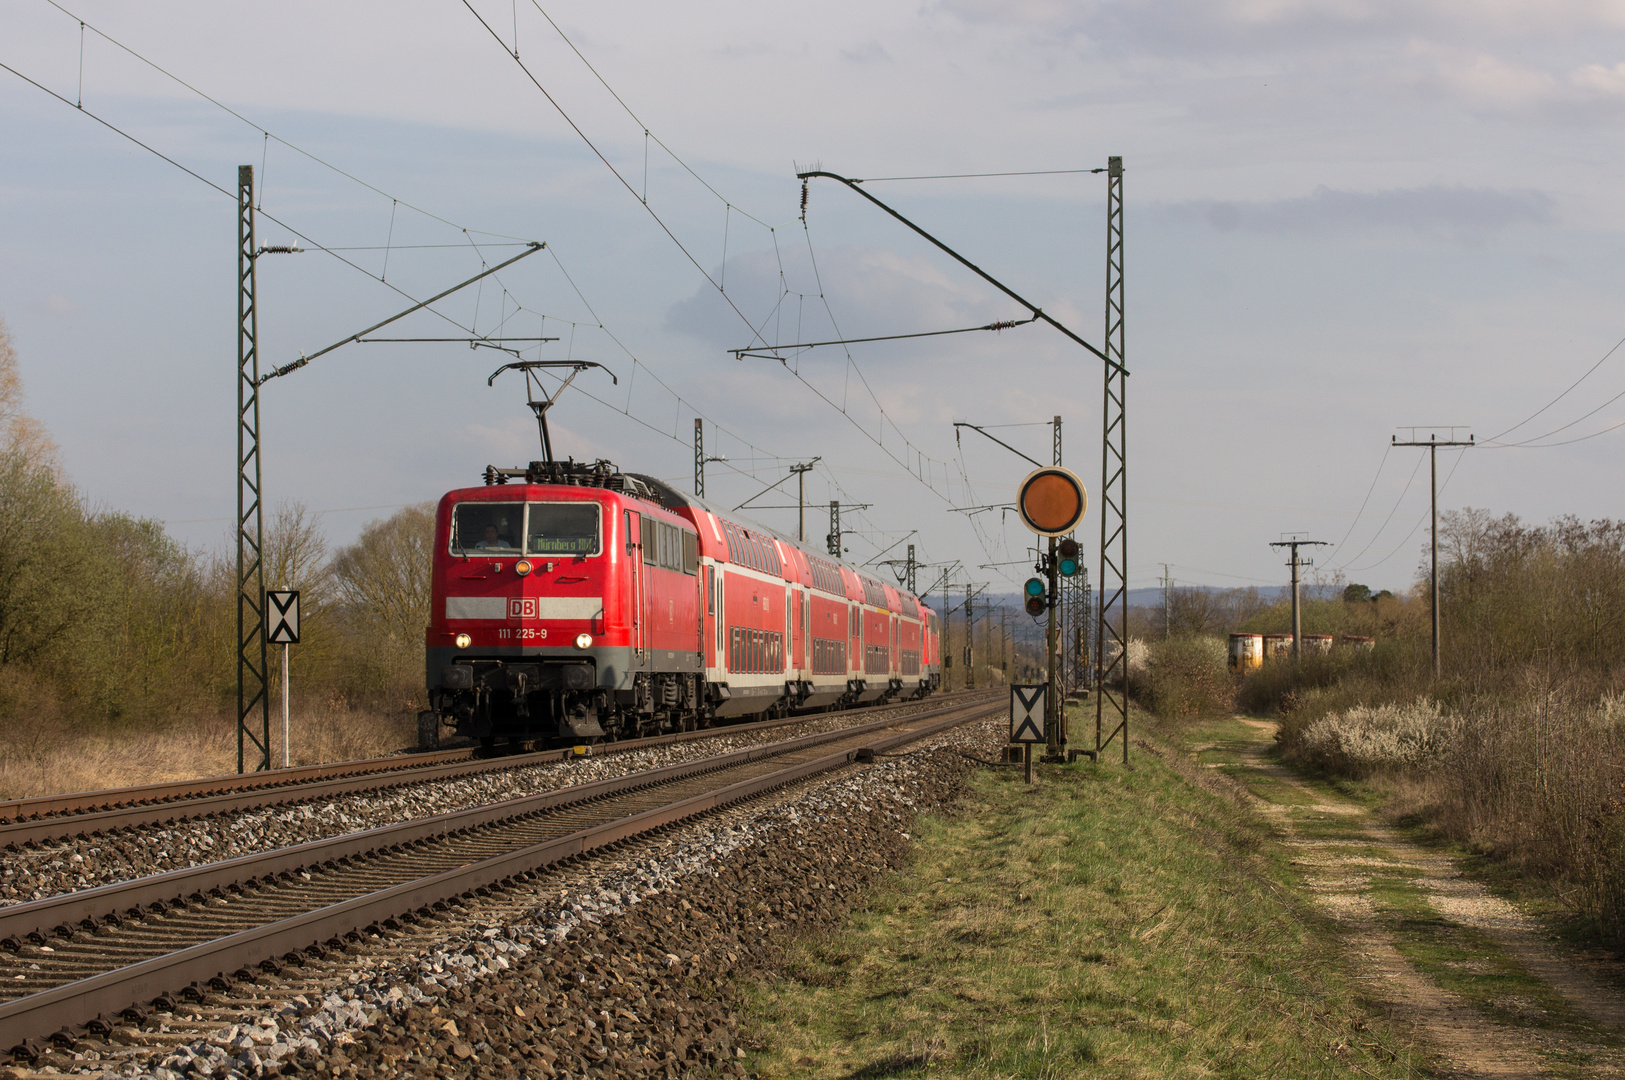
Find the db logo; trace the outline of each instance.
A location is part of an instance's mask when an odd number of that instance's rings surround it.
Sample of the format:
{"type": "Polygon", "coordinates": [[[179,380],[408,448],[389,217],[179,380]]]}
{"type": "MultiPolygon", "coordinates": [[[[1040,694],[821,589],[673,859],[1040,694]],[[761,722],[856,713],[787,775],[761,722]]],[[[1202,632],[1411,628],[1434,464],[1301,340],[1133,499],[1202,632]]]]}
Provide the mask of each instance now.
{"type": "Polygon", "coordinates": [[[538,619],[537,598],[508,598],[508,618],[512,620],[538,619]]]}

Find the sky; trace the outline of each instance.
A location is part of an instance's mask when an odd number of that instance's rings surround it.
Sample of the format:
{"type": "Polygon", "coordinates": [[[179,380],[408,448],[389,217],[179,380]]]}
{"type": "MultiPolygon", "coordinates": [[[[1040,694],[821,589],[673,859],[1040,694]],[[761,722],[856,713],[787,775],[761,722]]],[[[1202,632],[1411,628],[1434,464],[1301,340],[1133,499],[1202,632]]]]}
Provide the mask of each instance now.
{"type": "MultiPolygon", "coordinates": [[[[555,449],[692,486],[693,420],[706,425],[707,495],[793,534],[796,481],[757,494],[807,460],[807,537],[820,545],[837,498],[851,560],[891,559],[915,543],[922,588],[942,572],[1009,593],[1030,573],[1032,537],[1011,513],[962,509],[1008,502],[1031,464],[954,421],[975,422],[1034,459],[1048,461],[1051,417],[1062,416],[1063,459],[1099,495],[1102,364],[1045,325],[735,357],[729,349],[966,328],[1028,313],[842,184],[813,179],[803,220],[798,167],[860,178],[880,198],[1092,344],[1102,344],[1106,180],[1087,171],[1124,158],[1130,585],[1284,584],[1283,535],[1323,540],[1314,574],[1398,590],[1413,586],[1427,537],[1428,453],[1390,440],[1473,435],[1473,450],[1438,452],[1441,510],[1475,506],[1532,520],[1625,518],[1625,488],[1608,480],[1625,436],[1625,304],[1625,216],[1613,170],[1625,163],[1625,3],[1298,0],[733,3],[236,3],[4,0],[0,28],[0,313],[15,338],[32,411],[60,443],[65,470],[93,506],[163,519],[174,536],[199,549],[225,544],[235,504],[236,166],[256,168],[259,243],[307,249],[258,259],[259,345],[267,369],[327,347],[540,241],[547,247],[378,334],[454,341],[346,344],[262,388],[262,441],[267,504],[303,503],[343,545],[370,520],[540,455],[518,375],[489,376],[510,357],[468,337],[558,338],[517,344],[525,358],[592,360],[552,411],[555,449]],[[883,178],[1042,172],[966,179],[883,178]]],[[[1095,567],[1099,499],[1081,530],[1095,567]]]]}

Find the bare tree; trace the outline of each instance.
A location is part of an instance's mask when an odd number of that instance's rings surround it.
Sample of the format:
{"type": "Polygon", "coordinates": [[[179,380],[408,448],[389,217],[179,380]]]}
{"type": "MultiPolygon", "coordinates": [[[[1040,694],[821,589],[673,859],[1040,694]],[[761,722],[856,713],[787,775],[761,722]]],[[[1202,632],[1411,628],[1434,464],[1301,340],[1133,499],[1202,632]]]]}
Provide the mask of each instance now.
{"type": "Polygon", "coordinates": [[[392,647],[421,646],[429,615],[435,504],[423,503],[404,508],[388,519],[367,524],[357,542],[340,550],[331,566],[339,595],[354,620],[382,638],[392,647]]]}
{"type": "Polygon", "coordinates": [[[4,322],[0,319],[0,452],[20,453],[28,464],[44,466],[55,469],[57,465],[57,448],[41,424],[22,410],[23,388],[16,351],[4,322]]]}

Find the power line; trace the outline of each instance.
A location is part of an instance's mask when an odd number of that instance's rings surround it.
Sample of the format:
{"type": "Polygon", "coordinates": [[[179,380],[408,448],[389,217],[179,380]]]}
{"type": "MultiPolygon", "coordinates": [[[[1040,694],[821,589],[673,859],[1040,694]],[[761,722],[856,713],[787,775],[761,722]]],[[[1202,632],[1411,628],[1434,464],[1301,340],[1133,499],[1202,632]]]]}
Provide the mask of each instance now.
{"type": "MultiPolygon", "coordinates": [[[[380,196],[463,233],[463,243],[449,244],[327,246],[317,242],[260,207],[260,214],[323,252],[404,249],[441,249],[470,247],[485,261],[481,247],[506,247],[530,243],[510,235],[464,226],[391,193],[277,135],[112,36],[87,23],[86,28],[104,40],[194,94],[285,147],[380,196]],[[476,242],[475,236],[496,237],[496,242],[476,242]]],[[[672,390],[605,325],[565,267],[556,250],[547,248],[562,276],[595,321],[593,325],[617,345],[633,364],[641,367],[682,405],[731,437],[767,457],[775,457],[737,433],[712,420],[672,390]]],[[[224,195],[234,199],[236,195],[79,104],[75,104],[9,65],[0,64],[4,69],[63,102],[71,105],[117,134],[224,195]]],[[[341,262],[382,283],[410,301],[416,298],[348,259],[335,255],[341,262]]],[[[589,394],[594,400],[663,435],[663,430],[632,416],[628,408],[618,408],[589,394]]],[[[544,319],[550,317],[573,326],[586,325],[540,312],[513,299],[519,309],[544,319]]],[[[466,327],[437,310],[433,313],[469,335],[478,336],[473,328],[466,327]]],[[[53,0],[45,2],[77,21],[78,17],[53,0]]],[[[735,468],[742,475],[754,475],[735,468]]]]}
{"type": "Polygon", "coordinates": [[[1583,441],[1615,429],[1611,428],[1585,436],[1552,444],[1540,444],[1540,440],[1544,439],[1572,427],[1602,410],[1625,396],[1625,391],[1621,391],[1597,407],[1568,423],[1545,433],[1519,442],[1497,445],[1491,448],[1544,448],[1548,446],[1566,445],[1575,442],[1583,441]]]}
{"type": "Polygon", "coordinates": [[[1590,434],[1556,442],[1531,445],[1521,443],[1515,444],[1507,444],[1489,447],[1493,449],[1521,448],[1526,449],[1538,449],[1564,446],[1586,441],[1617,430],[1625,426],[1625,420],[1590,434]]]}
{"type": "Polygon", "coordinates": [[[729,211],[738,213],[759,225],[772,231],[775,227],[733,204],[690,166],[657,136],[643,122],[536,0],[531,0],[532,4],[558,35],[577,57],[643,132],[646,139],[651,140],[709,192],[725,205],[729,211]]]}
{"type": "MultiPolygon", "coordinates": [[[[54,0],[45,1],[69,17],[81,22],[83,27],[170,80],[259,132],[267,144],[272,139],[303,157],[357,184],[382,197],[391,199],[392,207],[403,206],[430,219],[460,231],[471,248],[484,259],[475,236],[493,237],[497,243],[487,241],[484,246],[511,246],[501,241],[520,243],[530,242],[511,235],[467,227],[403,199],[296,145],[270,131],[108,34],[82,20],[54,0]]],[[[730,429],[716,423],[677,393],[631,351],[602,321],[563,264],[557,252],[548,247],[556,266],[594,320],[596,329],[605,334],[634,364],[634,372],[640,367],[655,379],[658,385],[672,397],[677,405],[712,423],[716,429],[725,433],[750,449],[753,453],[771,461],[790,460],[769,453],[730,429]]],[[[391,250],[396,247],[404,249],[460,248],[464,244],[371,245],[328,246],[318,242],[273,214],[264,212],[262,206],[259,211],[266,219],[286,229],[311,247],[330,254],[346,265],[383,284],[406,299],[416,302],[415,297],[389,282],[380,274],[375,274],[337,253],[342,251],[391,250]]],[[[83,109],[82,101],[72,102],[9,65],[0,64],[0,67],[64,103],[71,105],[115,133],[226,196],[235,199],[234,194],[166,154],[160,151],[92,111],[83,109]]],[[[521,63],[521,67],[536,86],[612,172],[630,191],[630,186],[615,168],[598,152],[596,147],[563,111],[525,66],[521,63]]],[[[748,219],[773,230],[760,219],[734,206],[674,153],[657,137],[655,142],[686,170],[729,207],[730,211],[736,211],[748,219]]],[[[618,407],[590,393],[586,394],[590,399],[623,415],[653,432],[670,437],[663,429],[633,414],[630,409],[630,395],[626,406],[618,407]]],[[[538,10],[542,13],[594,74],[635,120],[635,115],[592,67],[546,13],[537,5],[538,10]]],[[[655,212],[651,210],[651,214],[667,234],[689,258],[709,281],[710,277],[655,212]]],[[[504,298],[512,298],[517,309],[546,320],[549,316],[525,305],[504,285],[504,298]]],[[[438,311],[430,309],[438,317],[471,336],[478,336],[477,331],[438,311]]],[[[712,282],[747,326],[751,325],[721,287],[720,282],[712,282]]],[[[826,480],[837,490],[846,493],[831,474],[826,480]]],[[[754,476],[754,471],[749,472],[730,465],[730,470],[741,475],[754,476]]],[[[588,325],[552,316],[556,320],[572,326],[588,325]]],[[[490,26],[473,11],[478,20],[490,31],[490,26]]],[[[906,469],[907,463],[899,461],[906,469]]],[[[893,422],[893,427],[901,433],[893,422]]]]}
{"type": "MultiPolygon", "coordinates": [[[[102,117],[92,110],[80,107],[16,69],[0,61],[0,69],[7,71],[54,98],[72,107],[116,134],[216,191],[235,200],[237,196],[184,164],[166,154],[102,117]]],[[[339,261],[387,287],[407,299],[416,302],[416,297],[395,285],[391,284],[350,260],[336,254],[336,249],[330,248],[316,241],[300,230],[271,214],[260,210],[261,214],[299,238],[311,247],[334,255],[339,261]]],[[[695,415],[699,415],[711,422],[706,416],[675,392],[634,355],[603,323],[599,322],[595,327],[603,332],[623,350],[636,366],[640,366],[654,378],[681,405],[686,405],[695,415]]],[[[629,408],[619,407],[583,389],[584,394],[592,400],[610,409],[623,415],[644,427],[659,434],[671,437],[670,433],[632,414],[629,408]]],[[[546,248],[554,259],[560,270],[594,318],[597,318],[590,305],[563,266],[556,252],[550,247],[546,248]]],[[[743,437],[721,425],[714,425],[720,430],[724,431],[741,443],[773,460],[790,460],[773,455],[751,443],[743,437]]],[[[473,328],[465,326],[450,316],[440,311],[430,308],[431,313],[472,337],[479,337],[473,328]]],[[[448,220],[425,212],[429,216],[445,223],[467,234],[498,236],[504,235],[466,228],[448,220]]],[[[752,473],[730,466],[731,471],[744,475],[755,476],[752,473]]],[[[357,182],[381,194],[388,194],[358,179],[357,182]]],[[[525,310],[538,315],[543,314],[526,307],[525,310]]],[[[335,167],[335,171],[347,176],[348,174],[335,167]]],[[[206,98],[200,91],[194,91],[206,98]]]]}
{"type": "MultiPolygon", "coordinates": [[[[509,52],[500,36],[468,0],[463,0],[465,6],[480,24],[503,49],[560,116],[632,196],[637,199],[650,216],[749,328],[755,329],[718,282],[712,277],[660,216],[615,167],[564,109],[517,54],[509,52]]],[[[766,341],[757,336],[765,346],[766,341]]]]}
{"type": "MultiPolygon", "coordinates": [[[[645,210],[748,328],[753,338],[765,348],[769,347],[761,327],[754,325],[727,293],[722,282],[708,273],[694,255],[654,208],[650,207],[645,192],[642,196],[563,108],[532,71],[519,57],[516,49],[510,51],[492,26],[473,6],[470,0],[463,0],[465,6],[487,32],[503,49],[559,115],[631,195],[638,200],[645,210]]],[[[837,405],[787,364],[782,365],[825,402],[844,414],[852,424],[909,474],[945,501],[952,504],[953,498],[937,490],[925,474],[922,461],[928,460],[946,467],[947,463],[931,457],[912,443],[882,405],[848,351],[848,361],[881,415],[880,436],[876,437],[850,415],[844,406],[837,405]],[[884,442],[885,425],[889,423],[906,447],[922,460],[921,472],[917,472],[907,461],[897,456],[884,442]]],[[[638,122],[647,138],[655,138],[626,103],[591,65],[535,0],[531,0],[537,9],[634,121],[638,122]]],[[[839,333],[839,326],[824,294],[809,232],[806,236],[814,274],[826,312],[839,333]]],[[[673,158],[732,211],[734,205],[673,153],[673,158]]],[[[740,213],[773,233],[777,252],[776,227],[742,211],[740,213]]],[[[779,305],[790,291],[786,288],[779,298],[779,305]]],[[[671,153],[664,143],[656,139],[659,146],[671,153]]]]}
{"type": "MultiPolygon", "coordinates": [[[[1357,571],[1370,567],[1356,568],[1350,568],[1351,564],[1365,554],[1381,535],[1397,511],[1420,469],[1421,461],[1420,458],[1399,497],[1382,524],[1373,536],[1361,550],[1336,570],[1350,569],[1357,571]]],[[[1387,558],[1370,565],[1379,565],[1387,558]]]]}
{"type": "MultiPolygon", "coordinates": [[[[7,64],[0,62],[0,69],[7,71],[139,147],[186,173],[212,189],[234,200],[236,195],[119,127],[91,110],[78,105],[7,64]]],[[[347,266],[378,282],[406,299],[417,302],[416,297],[395,285],[391,284],[272,214],[261,212],[265,217],[294,235],[312,248],[331,255],[347,266]]],[[[431,308],[431,313],[468,334],[477,336],[474,331],[442,312],[431,308]]]]}
{"type": "MultiPolygon", "coordinates": [[[[1398,545],[1382,558],[1362,567],[1342,567],[1337,569],[1347,569],[1352,572],[1362,572],[1384,564],[1402,549],[1420,527],[1428,520],[1429,514],[1425,512],[1398,545]]],[[[1450,481],[1465,454],[1465,450],[1458,452],[1457,458],[1445,480],[1438,488],[1441,493],[1447,488],[1450,481]]],[[[1417,468],[1419,471],[1421,459],[1419,459],[1417,468]]]]}
{"type": "Polygon", "coordinates": [[[1625,338],[1622,338],[1583,374],[1561,393],[1528,417],[1486,440],[1487,443],[1498,442],[1501,438],[1534,419],[1553,406],[1593,373],[1625,343],[1625,338]]]}
{"type": "MultiPolygon", "coordinates": [[[[139,52],[118,39],[88,23],[77,15],[63,6],[55,0],[44,0],[59,11],[73,19],[84,28],[88,29],[110,45],[114,45],[115,49],[118,49],[143,63],[174,83],[187,89],[218,109],[245,123],[251,127],[268,141],[275,140],[282,145],[289,149],[303,158],[309,159],[325,169],[329,169],[347,180],[360,185],[376,195],[380,195],[404,206],[415,213],[423,214],[424,218],[431,218],[436,221],[464,232],[471,232],[467,229],[456,222],[426,210],[420,206],[392,195],[381,188],[371,184],[367,184],[366,180],[342,169],[331,162],[316,156],[300,146],[295,146],[269,130],[258,123],[255,122],[218,99],[207,94],[203,91],[166,68],[147,57],[143,57],[139,52]]],[[[518,242],[525,242],[525,237],[517,237],[517,235],[508,235],[501,232],[487,232],[482,229],[475,229],[482,235],[494,235],[494,237],[501,237],[506,240],[518,240],[518,242]]],[[[346,250],[346,248],[330,248],[330,250],[346,250]]],[[[361,250],[361,248],[348,248],[348,250],[361,250]]],[[[259,206],[255,206],[255,210],[263,210],[259,206]]],[[[67,101],[64,96],[62,101],[67,101]]],[[[236,194],[231,196],[236,199],[236,194]]],[[[12,68],[6,68],[9,72],[12,68]]],[[[208,184],[208,180],[205,180],[205,184],[208,184]]],[[[73,102],[68,102],[68,104],[73,104],[73,102]]],[[[171,164],[176,164],[176,162],[171,162],[171,164]]],[[[202,180],[202,176],[197,178],[202,180]]]]}
{"type": "Polygon", "coordinates": [[[1354,519],[1345,535],[1326,557],[1328,562],[1332,561],[1347,541],[1357,525],[1380,477],[1391,448],[1386,448],[1375,475],[1371,484],[1354,519]]]}

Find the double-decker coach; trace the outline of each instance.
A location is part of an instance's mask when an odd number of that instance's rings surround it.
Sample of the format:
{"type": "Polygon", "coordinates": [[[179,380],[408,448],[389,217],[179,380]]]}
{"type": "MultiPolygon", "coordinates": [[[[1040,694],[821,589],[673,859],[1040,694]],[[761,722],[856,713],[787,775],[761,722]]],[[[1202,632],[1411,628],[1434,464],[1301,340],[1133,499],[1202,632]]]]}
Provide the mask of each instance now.
{"type": "Polygon", "coordinates": [[[746,718],[922,696],[940,687],[940,643],[934,617],[918,598],[651,477],[622,473],[602,460],[591,465],[572,462],[533,462],[527,469],[486,469],[484,486],[448,492],[437,514],[431,621],[426,634],[426,678],[430,708],[420,715],[420,743],[435,746],[445,730],[483,741],[588,740],[689,729],[726,718],[746,718]]]}

